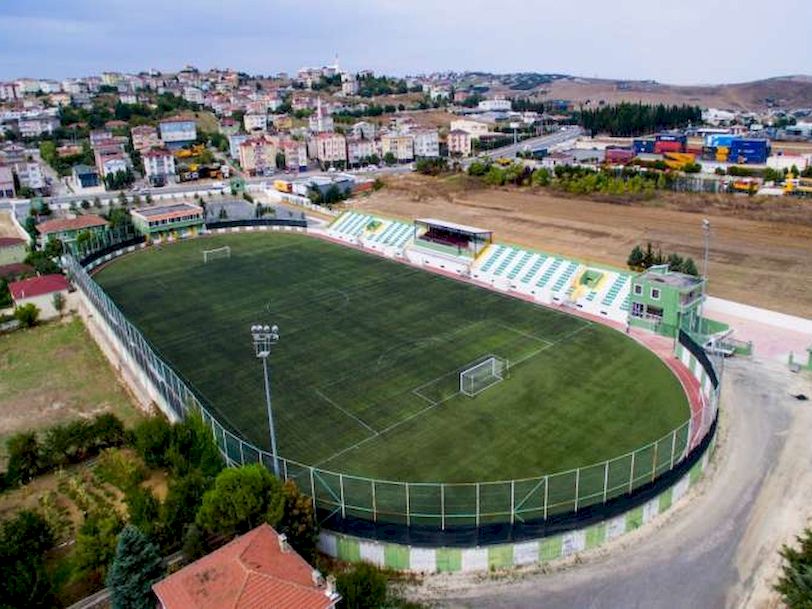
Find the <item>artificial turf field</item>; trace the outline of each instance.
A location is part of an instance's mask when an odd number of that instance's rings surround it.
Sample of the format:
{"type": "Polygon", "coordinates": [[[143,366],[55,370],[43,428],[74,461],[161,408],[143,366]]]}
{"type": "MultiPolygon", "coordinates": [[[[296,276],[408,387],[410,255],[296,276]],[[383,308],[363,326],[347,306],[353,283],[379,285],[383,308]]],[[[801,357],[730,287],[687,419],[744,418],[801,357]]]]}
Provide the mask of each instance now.
{"type": "Polygon", "coordinates": [[[261,364],[255,357],[248,327],[255,323],[278,323],[281,337],[271,356],[274,413],[280,454],[288,459],[334,471],[389,480],[467,482],[533,477],[611,459],[657,440],[689,419],[688,404],[680,385],[662,361],[629,338],[604,326],[307,236],[274,232],[209,237],[133,253],[103,268],[94,278],[167,360],[190,381],[226,424],[261,447],[269,446],[261,364]],[[508,378],[472,398],[459,393],[458,371],[489,353],[506,358],[511,364],[508,378]],[[203,264],[202,250],[229,244],[232,257],[203,264]]]}

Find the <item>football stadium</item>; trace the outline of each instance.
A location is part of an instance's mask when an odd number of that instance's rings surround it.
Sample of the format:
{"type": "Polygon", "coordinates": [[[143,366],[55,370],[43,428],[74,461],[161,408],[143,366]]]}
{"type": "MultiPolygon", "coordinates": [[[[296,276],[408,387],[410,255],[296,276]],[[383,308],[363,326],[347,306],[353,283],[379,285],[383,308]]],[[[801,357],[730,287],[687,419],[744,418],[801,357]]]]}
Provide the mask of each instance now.
{"type": "MultiPolygon", "coordinates": [[[[558,517],[593,513],[650,487],[681,466],[704,439],[716,415],[704,407],[700,388],[710,386],[706,378],[629,333],[632,275],[494,242],[490,231],[429,219],[404,223],[347,212],[323,230],[273,226],[209,230],[205,237],[131,243],[112,254],[111,246],[73,266],[74,279],[132,354],[132,360],[180,417],[193,405],[199,405],[225,455],[232,463],[263,462],[307,491],[325,521],[361,521],[434,530],[541,522],[558,517]],[[262,362],[256,356],[250,328],[257,324],[279,325],[279,338],[268,359],[277,455],[272,454],[262,362]],[[92,278],[80,267],[97,267],[92,278]]],[[[669,356],[677,341],[653,333],[669,356]]]]}

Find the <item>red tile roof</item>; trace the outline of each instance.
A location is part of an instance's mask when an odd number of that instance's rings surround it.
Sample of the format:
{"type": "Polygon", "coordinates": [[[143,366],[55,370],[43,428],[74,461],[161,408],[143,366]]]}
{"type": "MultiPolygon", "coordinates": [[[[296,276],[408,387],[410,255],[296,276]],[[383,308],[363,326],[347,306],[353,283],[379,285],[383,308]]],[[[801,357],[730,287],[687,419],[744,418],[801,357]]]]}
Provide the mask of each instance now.
{"type": "Polygon", "coordinates": [[[63,275],[57,274],[50,274],[12,282],[8,286],[12,297],[15,302],[24,299],[48,294],[60,291],[67,290],[69,286],[67,279],[63,275]]]}
{"type": "Polygon", "coordinates": [[[0,265],[0,278],[17,276],[29,274],[33,274],[35,270],[33,266],[23,263],[11,263],[4,265],[0,265]]]}
{"type": "Polygon", "coordinates": [[[90,214],[78,216],[74,218],[59,218],[43,222],[37,225],[38,232],[42,235],[58,232],[84,229],[88,228],[106,226],[107,222],[102,218],[96,215],[90,214]]]}
{"type": "Polygon", "coordinates": [[[281,551],[279,534],[269,525],[264,524],[152,586],[164,609],[328,609],[334,606],[339,597],[328,597],[325,585],[314,582],[313,568],[292,549],[281,551]]]}
{"type": "Polygon", "coordinates": [[[6,247],[18,245],[26,243],[23,239],[14,237],[0,237],[0,247],[6,247]]]}

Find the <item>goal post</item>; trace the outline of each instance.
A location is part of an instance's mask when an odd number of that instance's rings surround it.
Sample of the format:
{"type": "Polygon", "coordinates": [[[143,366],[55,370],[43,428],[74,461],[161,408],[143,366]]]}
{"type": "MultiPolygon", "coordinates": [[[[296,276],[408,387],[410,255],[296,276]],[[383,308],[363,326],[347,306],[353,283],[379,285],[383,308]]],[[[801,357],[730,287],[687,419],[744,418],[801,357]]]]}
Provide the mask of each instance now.
{"type": "Polygon", "coordinates": [[[231,254],[231,250],[230,246],[221,246],[223,247],[216,248],[209,250],[203,250],[203,260],[205,264],[213,260],[223,258],[230,258],[231,254]]]}
{"type": "Polygon", "coordinates": [[[459,375],[459,389],[462,394],[473,397],[486,389],[502,381],[506,378],[509,368],[509,360],[491,355],[479,362],[462,370],[459,375]]]}

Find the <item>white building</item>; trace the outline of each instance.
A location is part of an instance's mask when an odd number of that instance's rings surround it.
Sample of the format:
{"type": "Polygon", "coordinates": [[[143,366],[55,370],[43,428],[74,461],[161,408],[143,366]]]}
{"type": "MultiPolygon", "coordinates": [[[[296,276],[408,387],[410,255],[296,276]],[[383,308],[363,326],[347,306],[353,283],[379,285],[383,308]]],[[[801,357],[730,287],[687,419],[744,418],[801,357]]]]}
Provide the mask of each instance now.
{"type": "Polygon", "coordinates": [[[375,140],[355,137],[347,138],[347,160],[349,165],[354,166],[361,164],[374,155],[380,157],[381,151],[380,142],[375,140]]]}
{"type": "Polygon", "coordinates": [[[56,298],[61,298],[63,303],[66,303],[69,286],[67,278],[60,274],[49,274],[9,283],[8,287],[15,306],[20,307],[29,304],[35,305],[39,311],[39,319],[44,320],[51,319],[60,315],[60,311],[56,308],[56,298]]]}
{"type": "Polygon", "coordinates": [[[439,132],[435,129],[422,129],[410,131],[413,137],[414,147],[414,156],[420,158],[440,157],[439,146],[439,132]]]}
{"type": "Polygon", "coordinates": [[[489,131],[489,126],[487,123],[466,119],[451,120],[450,127],[451,131],[459,130],[467,132],[471,137],[472,139],[477,140],[483,135],[487,134],[489,131]]]}
{"type": "Polygon", "coordinates": [[[375,136],[376,132],[376,128],[375,124],[365,121],[359,121],[352,125],[352,135],[355,137],[360,137],[372,140],[375,136]]]}
{"type": "Polygon", "coordinates": [[[392,154],[398,162],[406,162],[414,160],[414,140],[411,133],[392,133],[382,135],[381,140],[381,151],[382,155],[392,154]]]}
{"type": "Polygon", "coordinates": [[[186,86],[183,91],[183,98],[187,101],[191,103],[202,104],[204,103],[204,95],[202,90],[196,87],[190,86],[186,86]]]}
{"type": "Polygon", "coordinates": [[[13,82],[2,82],[0,85],[0,101],[13,101],[21,96],[17,83],[13,82]]]}
{"type": "Polygon", "coordinates": [[[502,97],[494,97],[496,98],[483,100],[478,103],[478,109],[482,111],[510,111],[512,107],[511,101],[502,97]]]}
{"type": "Polygon", "coordinates": [[[265,132],[267,129],[267,123],[268,119],[267,114],[254,113],[244,114],[243,120],[246,133],[261,132],[265,132]]]}
{"type": "Polygon", "coordinates": [[[35,190],[39,190],[44,189],[46,185],[44,174],[40,165],[35,161],[20,163],[15,164],[14,169],[21,187],[26,187],[35,190]]]}
{"type": "Polygon", "coordinates": [[[52,116],[43,115],[19,120],[18,125],[21,137],[28,138],[39,137],[45,134],[52,134],[54,130],[60,126],[60,120],[52,116]]]}
{"type": "Polygon", "coordinates": [[[347,158],[347,152],[346,141],[343,135],[336,133],[320,133],[315,137],[316,158],[323,164],[331,164],[346,162],[347,158]]]}
{"type": "Polygon", "coordinates": [[[144,166],[145,176],[153,185],[163,185],[172,180],[176,173],[175,159],[173,154],[167,150],[163,149],[154,149],[146,151],[142,154],[142,158],[144,166]]]}
{"type": "Polygon", "coordinates": [[[736,115],[734,112],[713,108],[709,108],[702,111],[702,119],[704,123],[715,126],[724,125],[728,125],[736,121],[736,115]]]}

